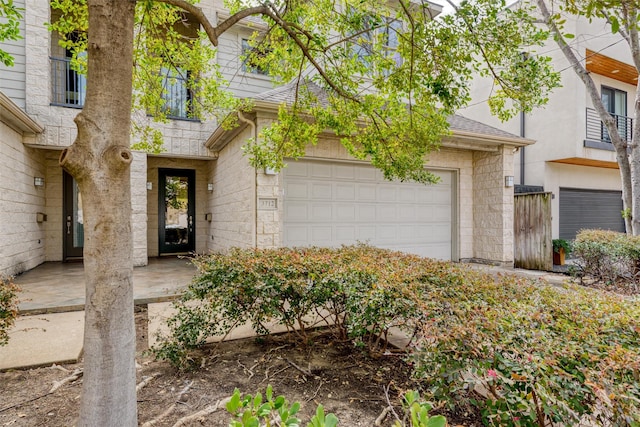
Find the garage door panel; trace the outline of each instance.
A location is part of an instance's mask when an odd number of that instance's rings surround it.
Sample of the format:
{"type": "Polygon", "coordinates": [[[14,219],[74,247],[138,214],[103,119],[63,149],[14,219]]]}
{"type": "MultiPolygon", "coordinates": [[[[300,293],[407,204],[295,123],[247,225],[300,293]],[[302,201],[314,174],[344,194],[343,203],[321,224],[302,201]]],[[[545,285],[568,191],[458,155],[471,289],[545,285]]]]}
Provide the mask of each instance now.
{"type": "Polygon", "coordinates": [[[284,210],[285,216],[285,221],[292,222],[309,221],[308,212],[308,204],[304,202],[292,201],[288,201],[285,206],[284,210]]]}
{"type": "Polygon", "coordinates": [[[309,221],[329,221],[333,220],[332,215],[333,210],[331,205],[325,204],[317,204],[315,203],[311,205],[311,209],[309,217],[309,221]]]}
{"type": "Polygon", "coordinates": [[[337,247],[343,244],[352,244],[360,241],[376,246],[444,259],[451,259],[452,252],[454,181],[452,172],[438,172],[442,179],[440,184],[428,185],[385,181],[381,172],[367,165],[318,161],[299,161],[293,175],[288,168],[284,170],[285,195],[283,200],[284,218],[284,245],[308,246],[312,245],[337,247]]]}
{"type": "Polygon", "coordinates": [[[374,226],[360,226],[357,230],[357,240],[363,242],[376,239],[376,227],[374,226]]]}
{"type": "Polygon", "coordinates": [[[285,189],[285,193],[288,199],[309,199],[309,191],[308,187],[309,187],[307,183],[299,182],[291,182],[286,184],[285,189]]]}
{"type": "Polygon", "coordinates": [[[376,206],[369,204],[360,204],[357,206],[358,210],[358,219],[361,221],[376,221],[376,206]]]}
{"type": "Polygon", "coordinates": [[[309,235],[313,242],[316,242],[313,244],[321,245],[330,244],[333,240],[332,230],[332,226],[328,225],[326,226],[311,226],[309,235]]]}
{"type": "Polygon", "coordinates": [[[376,186],[374,185],[358,184],[358,200],[363,201],[376,201],[376,186]]]}
{"type": "Polygon", "coordinates": [[[312,186],[311,196],[313,200],[332,200],[332,185],[329,183],[313,183],[312,186]]]}
{"type": "Polygon", "coordinates": [[[288,241],[290,246],[307,246],[310,239],[308,233],[308,226],[299,226],[291,225],[285,229],[285,240],[288,241]]]}
{"type": "Polygon", "coordinates": [[[335,226],[335,240],[339,243],[348,243],[352,242],[357,239],[357,235],[358,235],[355,224],[350,226],[335,226]]]}
{"type": "Polygon", "coordinates": [[[396,238],[398,233],[396,225],[388,224],[382,224],[377,227],[377,238],[381,241],[394,241],[396,238]]]}
{"type": "Polygon", "coordinates": [[[416,199],[415,190],[412,188],[404,188],[401,186],[398,190],[398,201],[403,202],[414,202],[416,199]]]}
{"type": "Polygon", "coordinates": [[[335,185],[336,200],[341,200],[356,201],[356,185],[349,183],[341,183],[335,185]]]}
{"type": "Polygon", "coordinates": [[[396,205],[376,205],[376,217],[378,221],[393,221],[397,219],[396,210],[396,205]]]}
{"type": "Polygon", "coordinates": [[[310,171],[309,178],[326,178],[330,179],[332,177],[333,173],[331,164],[317,163],[310,163],[310,171]]]}
{"type": "Polygon", "coordinates": [[[287,164],[286,171],[286,175],[292,177],[308,177],[309,173],[309,164],[304,162],[292,162],[287,164]]]}
{"type": "Polygon", "coordinates": [[[377,202],[396,202],[396,190],[394,186],[382,184],[378,186],[377,197],[377,202]]]}
{"type": "Polygon", "coordinates": [[[352,204],[335,204],[336,208],[335,211],[336,215],[335,219],[339,222],[344,221],[356,221],[356,206],[352,204]]]}
{"type": "Polygon", "coordinates": [[[352,181],[356,179],[356,173],[355,169],[353,165],[343,164],[333,164],[334,172],[332,178],[348,180],[352,181]]]}
{"type": "Polygon", "coordinates": [[[378,172],[375,168],[361,166],[356,169],[356,179],[359,181],[363,181],[368,182],[366,181],[374,182],[378,180],[378,172]]]}
{"type": "Polygon", "coordinates": [[[414,205],[408,204],[403,204],[401,205],[397,205],[398,219],[402,221],[413,220],[417,219],[417,215],[416,211],[418,207],[414,205]]]}

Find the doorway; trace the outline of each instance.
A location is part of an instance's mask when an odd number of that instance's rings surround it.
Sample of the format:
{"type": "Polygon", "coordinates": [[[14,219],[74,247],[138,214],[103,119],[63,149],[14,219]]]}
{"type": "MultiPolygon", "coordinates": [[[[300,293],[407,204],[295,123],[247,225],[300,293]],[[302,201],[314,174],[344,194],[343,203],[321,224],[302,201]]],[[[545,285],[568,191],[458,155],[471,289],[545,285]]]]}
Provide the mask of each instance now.
{"type": "Polygon", "coordinates": [[[159,254],[168,254],[194,252],[195,246],[195,171],[186,169],[159,169],[159,209],[159,254]]]}
{"type": "Polygon", "coordinates": [[[77,183],[73,177],[65,171],[63,172],[63,257],[65,261],[81,260],[83,256],[84,236],[82,198],[77,183]]]}

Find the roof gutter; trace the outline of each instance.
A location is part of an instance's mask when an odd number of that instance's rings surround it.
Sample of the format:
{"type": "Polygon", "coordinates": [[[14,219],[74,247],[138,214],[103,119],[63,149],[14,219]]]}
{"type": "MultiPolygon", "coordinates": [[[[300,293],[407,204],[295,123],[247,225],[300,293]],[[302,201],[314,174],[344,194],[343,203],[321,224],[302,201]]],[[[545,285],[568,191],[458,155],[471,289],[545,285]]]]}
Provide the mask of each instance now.
{"type": "MultiPolygon", "coordinates": [[[[531,145],[536,141],[527,138],[523,138],[515,135],[513,137],[487,134],[483,134],[455,129],[451,129],[451,134],[443,136],[441,146],[446,147],[480,151],[495,151],[499,146],[506,145],[516,148],[531,145]]],[[[236,135],[244,130],[247,126],[246,122],[240,119],[240,124],[236,128],[229,130],[218,127],[208,139],[205,144],[206,147],[214,152],[218,152],[232,140],[236,135]]],[[[255,119],[255,111],[277,114],[279,107],[278,103],[271,102],[260,100],[254,100],[251,120],[255,119]]]]}
{"type": "Polygon", "coordinates": [[[9,98],[4,93],[0,92],[0,120],[16,131],[24,135],[33,135],[43,133],[45,128],[35,121],[9,98]]]}

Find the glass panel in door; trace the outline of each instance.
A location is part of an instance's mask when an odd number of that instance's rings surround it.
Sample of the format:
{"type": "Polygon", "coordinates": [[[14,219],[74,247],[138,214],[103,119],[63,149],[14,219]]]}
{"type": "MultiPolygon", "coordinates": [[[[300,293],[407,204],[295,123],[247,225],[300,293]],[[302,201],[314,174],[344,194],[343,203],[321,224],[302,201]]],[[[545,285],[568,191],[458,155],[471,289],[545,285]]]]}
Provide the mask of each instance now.
{"type": "Polygon", "coordinates": [[[195,200],[195,172],[191,170],[159,169],[159,250],[161,254],[190,252],[195,250],[195,224],[194,220],[195,200]]]}
{"type": "MultiPolygon", "coordinates": [[[[616,120],[619,135],[625,140],[631,131],[626,115],[627,113],[627,92],[611,88],[602,87],[601,92],[601,98],[605,108],[616,120]]],[[[602,139],[605,141],[610,142],[610,138],[608,132],[602,124],[602,139]]]]}
{"type": "Polygon", "coordinates": [[[84,233],[82,201],[82,196],[79,190],[77,183],[72,176],[63,171],[63,196],[64,200],[63,207],[63,230],[64,236],[63,251],[65,260],[81,259],[83,255],[84,233]]]}

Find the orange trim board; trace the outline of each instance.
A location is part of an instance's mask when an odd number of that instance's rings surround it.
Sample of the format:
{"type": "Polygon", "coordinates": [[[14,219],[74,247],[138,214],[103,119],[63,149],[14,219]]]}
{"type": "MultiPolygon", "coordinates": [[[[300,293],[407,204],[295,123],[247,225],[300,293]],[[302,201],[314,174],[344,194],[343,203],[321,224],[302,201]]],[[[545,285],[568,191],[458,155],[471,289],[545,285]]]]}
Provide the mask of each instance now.
{"type": "Polygon", "coordinates": [[[551,163],[558,163],[585,166],[604,168],[615,169],[619,169],[617,162],[604,161],[582,158],[575,157],[571,158],[568,158],[548,161],[551,163]]]}
{"type": "Polygon", "coordinates": [[[638,79],[638,72],[634,66],[628,64],[614,59],[587,49],[586,50],[585,63],[587,71],[617,80],[632,85],[637,85],[638,79]]]}

